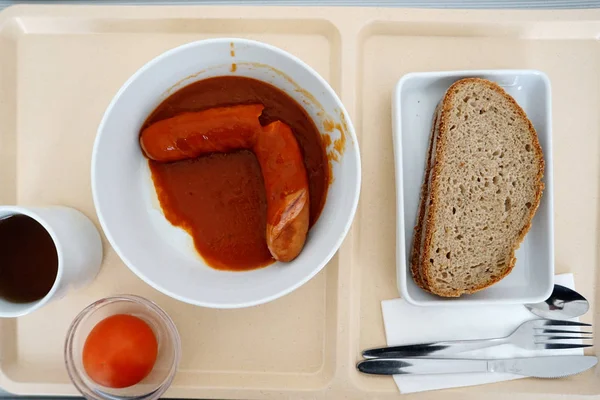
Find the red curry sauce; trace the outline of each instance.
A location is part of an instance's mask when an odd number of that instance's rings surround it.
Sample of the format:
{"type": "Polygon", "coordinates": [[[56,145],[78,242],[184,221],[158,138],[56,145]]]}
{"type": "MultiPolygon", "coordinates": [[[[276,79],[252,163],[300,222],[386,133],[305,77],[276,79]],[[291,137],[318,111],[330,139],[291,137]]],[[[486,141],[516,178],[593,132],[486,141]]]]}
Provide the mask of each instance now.
{"type": "MultiPolygon", "coordinates": [[[[216,269],[241,271],[262,267],[274,263],[266,244],[266,198],[263,178],[256,156],[247,149],[225,154],[215,153],[195,159],[168,163],[161,163],[149,160],[150,170],[161,207],[169,222],[184,229],[192,236],[196,249],[207,263],[216,269]]],[[[166,99],[147,119],[142,130],[153,123],[186,112],[198,111],[214,107],[260,103],[266,106],[259,120],[263,126],[279,119],[291,127],[301,149],[308,176],[310,201],[310,226],[316,222],[324,205],[329,182],[329,171],[327,158],[319,131],[301,106],[285,93],[269,84],[249,78],[225,76],[199,81],[183,88],[166,99]]]]}

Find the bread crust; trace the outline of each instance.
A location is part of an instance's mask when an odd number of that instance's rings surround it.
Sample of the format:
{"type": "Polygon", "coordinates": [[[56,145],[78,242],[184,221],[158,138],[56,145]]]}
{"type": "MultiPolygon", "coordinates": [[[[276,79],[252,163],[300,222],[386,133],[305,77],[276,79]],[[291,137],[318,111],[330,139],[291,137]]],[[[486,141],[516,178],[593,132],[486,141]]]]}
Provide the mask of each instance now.
{"type": "Polygon", "coordinates": [[[498,282],[511,272],[516,263],[515,252],[521,244],[525,236],[531,227],[531,223],[540,203],[544,186],[542,181],[545,165],[542,151],[537,134],[531,122],[517,102],[498,85],[488,80],[477,78],[466,78],[455,82],[447,91],[441,103],[441,111],[439,117],[439,128],[437,134],[437,143],[431,169],[431,180],[427,196],[430,204],[426,218],[421,223],[421,233],[424,237],[424,245],[418,267],[420,271],[421,287],[428,291],[443,297],[457,297],[465,293],[473,293],[484,289],[498,282]],[[434,222],[438,209],[440,201],[438,197],[441,169],[444,164],[448,129],[448,117],[454,103],[454,97],[461,86],[472,83],[481,84],[496,92],[505,98],[523,120],[527,122],[532,139],[532,148],[535,154],[538,165],[538,173],[536,177],[538,184],[534,199],[529,210],[529,218],[521,230],[517,239],[513,245],[512,254],[506,268],[494,278],[471,289],[457,290],[438,290],[429,283],[434,279],[428,262],[430,258],[431,244],[435,227],[434,222]]]}
{"type": "Polygon", "coordinates": [[[412,248],[411,259],[411,273],[415,282],[421,288],[428,291],[427,287],[424,283],[421,276],[420,259],[421,250],[420,249],[422,238],[422,223],[425,216],[426,208],[426,203],[429,198],[429,178],[432,162],[433,144],[436,133],[436,129],[438,118],[439,105],[438,105],[435,112],[432,126],[426,160],[425,172],[421,191],[419,206],[417,214],[417,220],[414,228],[412,248]]]}
{"type": "Polygon", "coordinates": [[[423,290],[430,291],[424,280],[421,266],[422,264],[422,254],[421,247],[423,244],[423,223],[428,211],[430,181],[430,176],[434,158],[433,153],[436,143],[436,139],[438,132],[442,101],[440,101],[436,107],[434,115],[426,159],[426,166],[421,192],[416,224],[414,229],[413,242],[411,261],[411,272],[414,280],[423,290]]]}

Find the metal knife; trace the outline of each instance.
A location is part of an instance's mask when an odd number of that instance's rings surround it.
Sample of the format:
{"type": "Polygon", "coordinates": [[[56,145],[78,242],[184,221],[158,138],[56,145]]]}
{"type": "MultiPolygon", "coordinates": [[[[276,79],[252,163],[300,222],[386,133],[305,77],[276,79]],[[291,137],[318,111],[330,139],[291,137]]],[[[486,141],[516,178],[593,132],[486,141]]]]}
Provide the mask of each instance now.
{"type": "Polygon", "coordinates": [[[558,378],[578,374],[591,368],[597,364],[598,360],[596,356],[548,356],[544,357],[538,357],[489,360],[462,359],[408,358],[382,359],[368,359],[357,363],[357,369],[363,373],[381,375],[410,374],[437,374],[490,372],[511,373],[525,376],[541,378],[558,378]]]}

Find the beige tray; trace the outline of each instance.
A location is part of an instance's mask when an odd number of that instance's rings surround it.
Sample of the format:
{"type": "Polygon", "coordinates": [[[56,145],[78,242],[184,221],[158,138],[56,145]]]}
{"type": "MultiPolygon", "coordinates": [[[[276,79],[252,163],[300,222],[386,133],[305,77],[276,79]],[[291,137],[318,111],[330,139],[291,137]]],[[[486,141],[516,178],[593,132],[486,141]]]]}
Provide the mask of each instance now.
{"type": "MultiPolygon", "coordinates": [[[[413,71],[516,68],[533,68],[545,71],[552,81],[554,126],[556,257],[556,272],[575,272],[577,288],[592,301],[592,310],[583,320],[597,320],[599,295],[595,297],[599,246],[598,225],[600,111],[600,10],[547,12],[533,11],[448,11],[356,8],[163,7],[17,6],[0,13],[0,204],[62,204],[78,208],[96,221],[90,187],[90,157],[97,126],[107,105],[122,83],[137,69],[157,54],[183,43],[211,37],[230,36],[246,37],[274,44],[300,57],[327,79],[342,98],[356,126],[362,154],[363,174],[362,196],[354,226],[338,254],[322,273],[294,293],[267,305],[242,310],[212,310],[179,303],[150,288],[127,269],[104,239],[105,257],[102,271],[93,285],[24,318],[0,321],[0,387],[19,394],[75,394],[63,364],[63,341],[69,323],[84,306],[101,297],[118,293],[135,293],[156,301],[173,317],[181,333],[184,351],[179,371],[168,397],[308,399],[396,398],[399,394],[391,378],[359,375],[353,367],[362,348],[385,344],[379,301],[399,296],[395,284],[395,200],[390,108],[392,87],[403,74],[413,71]]],[[[553,381],[525,380],[478,387],[411,395],[420,399],[477,399],[485,393],[487,399],[503,399],[516,393],[526,398],[558,398],[559,394],[600,395],[600,380],[593,371],[573,378],[553,381]]]]}

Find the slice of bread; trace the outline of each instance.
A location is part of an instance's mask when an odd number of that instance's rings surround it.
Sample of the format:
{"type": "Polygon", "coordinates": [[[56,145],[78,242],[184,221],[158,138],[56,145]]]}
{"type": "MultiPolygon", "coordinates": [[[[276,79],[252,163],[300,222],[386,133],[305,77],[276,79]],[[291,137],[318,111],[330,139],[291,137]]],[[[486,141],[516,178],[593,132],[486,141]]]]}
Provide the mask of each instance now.
{"type": "Polygon", "coordinates": [[[483,79],[467,78],[456,82],[449,88],[440,104],[434,124],[415,233],[411,263],[411,270],[416,283],[425,290],[444,297],[455,297],[484,289],[506,276],[514,267],[516,260],[514,254],[529,229],[542,195],[544,163],[542,152],[535,129],[519,105],[499,85],[483,79]]]}

